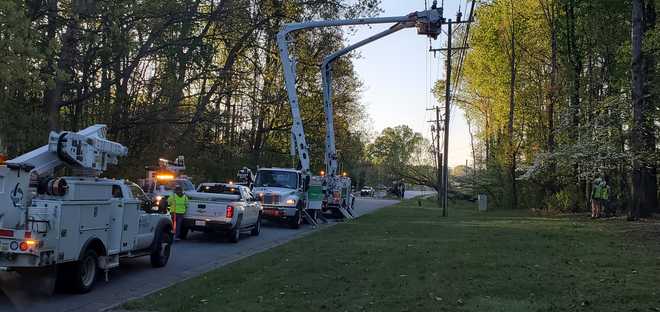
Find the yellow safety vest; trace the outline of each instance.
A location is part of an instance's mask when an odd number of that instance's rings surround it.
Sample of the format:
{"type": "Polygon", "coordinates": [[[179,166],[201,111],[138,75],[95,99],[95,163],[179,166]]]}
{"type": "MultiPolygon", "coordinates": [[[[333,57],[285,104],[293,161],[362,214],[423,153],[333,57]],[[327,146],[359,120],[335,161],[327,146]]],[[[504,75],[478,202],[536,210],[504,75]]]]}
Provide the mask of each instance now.
{"type": "Polygon", "coordinates": [[[177,194],[173,194],[168,198],[168,202],[170,210],[170,212],[178,214],[185,214],[187,209],[188,199],[188,198],[185,194],[182,196],[178,196],[177,194]]]}

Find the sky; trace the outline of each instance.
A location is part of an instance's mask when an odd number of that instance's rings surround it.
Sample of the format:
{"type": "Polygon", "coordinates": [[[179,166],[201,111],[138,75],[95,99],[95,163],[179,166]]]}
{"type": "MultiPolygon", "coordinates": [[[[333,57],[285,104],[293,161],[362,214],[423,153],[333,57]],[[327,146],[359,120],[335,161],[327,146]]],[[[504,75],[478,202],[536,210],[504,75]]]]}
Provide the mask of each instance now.
{"type": "MultiPolygon", "coordinates": [[[[363,83],[362,101],[366,106],[371,119],[370,130],[377,134],[385,128],[404,124],[410,126],[414,131],[422,133],[426,138],[431,139],[430,120],[434,120],[435,112],[425,110],[437,105],[444,106],[444,100],[440,104],[430,93],[431,87],[436,80],[445,78],[444,56],[439,54],[434,58],[429,51],[429,38],[416,34],[416,29],[412,28],[403,30],[358,49],[360,57],[354,60],[355,70],[363,83]]],[[[465,165],[467,159],[472,163],[469,132],[463,112],[453,105],[450,115],[449,166],[465,165]]],[[[383,11],[379,16],[403,16],[415,11],[424,10],[424,0],[382,0],[381,7],[383,11]]],[[[386,29],[392,25],[384,24],[382,25],[360,26],[348,39],[349,45],[386,29]]],[[[454,19],[460,2],[464,17],[467,17],[465,0],[445,0],[445,17],[454,19]]],[[[435,49],[446,43],[447,38],[445,33],[432,43],[435,49]]],[[[432,0],[428,0],[430,6],[432,0]]]]}

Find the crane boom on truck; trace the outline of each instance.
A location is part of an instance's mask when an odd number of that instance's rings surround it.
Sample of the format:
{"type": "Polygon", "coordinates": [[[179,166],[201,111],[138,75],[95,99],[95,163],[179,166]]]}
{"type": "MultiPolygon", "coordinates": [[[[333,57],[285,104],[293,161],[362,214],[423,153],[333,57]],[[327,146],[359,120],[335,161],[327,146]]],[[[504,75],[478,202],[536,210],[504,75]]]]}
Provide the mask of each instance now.
{"type": "Polygon", "coordinates": [[[153,267],[162,267],[168,262],[172,240],[171,233],[172,225],[169,215],[156,213],[152,209],[152,204],[140,188],[132,182],[98,177],[111,164],[117,164],[119,157],[128,155],[128,149],[122,145],[106,139],[106,125],[95,125],[78,132],[50,132],[47,145],[8,161],[0,167],[0,269],[20,272],[44,269],[44,275],[56,274],[75,290],[82,292],[90,291],[96,279],[98,269],[104,270],[107,276],[109,269],[118,267],[120,258],[150,255],[153,267]],[[66,168],[73,174],[64,177],[59,174],[66,168]]]}
{"type": "MultiPolygon", "coordinates": [[[[405,16],[368,18],[340,20],[312,21],[286,24],[277,35],[277,43],[284,72],[285,84],[290,105],[293,122],[292,130],[292,150],[298,157],[300,164],[300,169],[299,173],[305,181],[303,197],[309,207],[307,189],[311,180],[310,169],[309,148],[306,141],[303,124],[300,112],[299,101],[296,88],[296,62],[291,56],[288,44],[292,41],[291,34],[301,30],[326,27],[377,24],[397,23],[393,29],[411,27],[417,27],[419,34],[435,39],[440,33],[441,26],[444,21],[442,8],[438,8],[435,3],[430,10],[415,12],[405,16]]],[[[328,132],[326,136],[326,151],[325,156],[326,164],[329,168],[328,175],[333,178],[337,176],[337,170],[336,151],[334,145],[334,134],[332,109],[329,96],[324,106],[328,132]]],[[[323,95],[330,95],[326,87],[323,95]]],[[[309,216],[303,209],[301,214],[309,216]]],[[[383,35],[372,40],[376,40],[386,36],[383,35]]]]}
{"type": "Polygon", "coordinates": [[[310,173],[309,148],[306,142],[302,120],[300,113],[299,101],[296,89],[296,61],[290,57],[289,44],[292,40],[290,36],[293,32],[308,29],[338,26],[346,26],[372,24],[397,23],[411,23],[418,28],[418,33],[435,39],[439,34],[441,25],[444,20],[442,16],[442,8],[432,8],[432,9],[419,12],[415,12],[405,16],[391,17],[385,17],[339,20],[314,21],[286,24],[283,28],[277,35],[277,42],[284,71],[285,85],[290,105],[293,120],[292,133],[292,143],[300,161],[302,171],[308,174],[310,173]]]}
{"type": "Polygon", "coordinates": [[[332,64],[342,56],[347,54],[363,46],[407,28],[416,27],[416,22],[412,20],[407,22],[399,22],[386,30],[369,37],[335,52],[325,57],[321,65],[323,97],[324,101],[324,110],[326,121],[325,170],[325,174],[322,178],[323,192],[323,201],[325,209],[340,217],[347,218],[352,218],[352,201],[350,193],[351,183],[351,179],[339,173],[338,157],[336,149],[334,127],[334,112],[332,98],[332,64]]]}

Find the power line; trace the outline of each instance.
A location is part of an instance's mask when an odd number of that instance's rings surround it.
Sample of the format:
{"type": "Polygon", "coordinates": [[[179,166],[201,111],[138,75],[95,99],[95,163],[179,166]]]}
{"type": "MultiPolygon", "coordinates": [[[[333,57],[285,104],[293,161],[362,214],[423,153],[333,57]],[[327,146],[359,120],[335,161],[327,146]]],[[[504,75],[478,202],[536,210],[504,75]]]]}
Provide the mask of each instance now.
{"type": "MultiPolygon", "coordinates": [[[[464,63],[467,52],[467,50],[462,50],[459,59],[459,66],[457,69],[457,74],[454,86],[454,91],[452,95],[452,99],[455,96],[459,89],[460,84],[459,84],[462,78],[463,68],[464,63]]],[[[472,0],[471,6],[466,26],[466,29],[463,40],[463,46],[466,47],[469,39],[470,29],[474,16],[474,11],[476,0],[472,0]]],[[[466,2],[466,10],[467,8],[467,0],[466,2]]]]}

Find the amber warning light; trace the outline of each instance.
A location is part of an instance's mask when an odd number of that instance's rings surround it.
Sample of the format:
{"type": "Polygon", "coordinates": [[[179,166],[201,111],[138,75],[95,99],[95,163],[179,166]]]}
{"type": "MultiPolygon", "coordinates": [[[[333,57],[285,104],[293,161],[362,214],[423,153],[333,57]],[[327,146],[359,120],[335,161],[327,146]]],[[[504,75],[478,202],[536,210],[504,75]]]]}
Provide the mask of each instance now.
{"type": "Polygon", "coordinates": [[[174,178],[174,176],[170,174],[160,174],[155,177],[159,180],[173,180],[174,178]]]}

